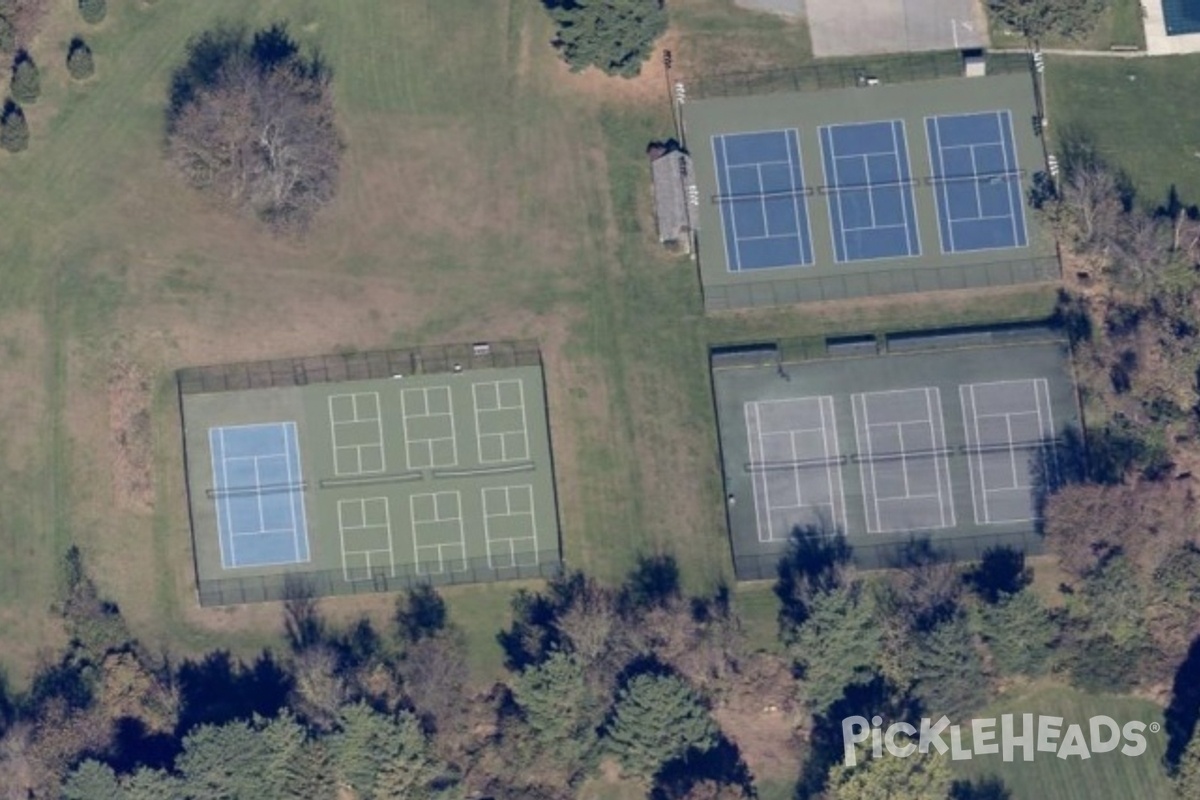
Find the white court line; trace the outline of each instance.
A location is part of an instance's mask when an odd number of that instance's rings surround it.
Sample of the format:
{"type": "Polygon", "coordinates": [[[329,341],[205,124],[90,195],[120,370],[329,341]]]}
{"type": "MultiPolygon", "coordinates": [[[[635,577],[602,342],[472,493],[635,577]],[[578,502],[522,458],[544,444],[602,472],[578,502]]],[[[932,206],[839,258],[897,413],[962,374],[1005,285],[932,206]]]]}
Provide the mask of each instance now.
{"type": "Polygon", "coordinates": [[[986,475],[984,468],[982,442],[981,432],[979,426],[979,415],[977,409],[977,400],[975,390],[975,385],[970,385],[970,390],[972,409],[974,416],[974,429],[978,452],[977,457],[979,466],[982,491],[984,517],[983,524],[990,524],[990,510],[987,497],[988,491],[986,475]]]}
{"type": "MultiPolygon", "coordinates": [[[[481,498],[483,510],[483,524],[485,536],[485,545],[489,567],[494,569],[492,546],[489,524],[488,497],[490,492],[499,491],[494,487],[486,487],[481,490],[481,498]]],[[[506,513],[508,509],[508,497],[505,493],[506,513]]]]}
{"type": "MultiPolygon", "coordinates": [[[[727,263],[731,249],[735,260],[730,271],[737,272],[742,271],[739,245],[740,239],[737,232],[736,217],[732,201],[728,206],[730,225],[733,241],[726,247],[727,263]]],[[[724,158],[724,172],[730,196],[733,191],[732,179],[729,170],[729,159],[724,135],[713,136],[714,146],[714,171],[719,175],[722,171],[719,165],[720,161],[717,156],[718,149],[715,143],[719,142],[721,154],[724,158]]],[[[723,222],[726,203],[722,202],[721,207],[723,222]]],[[[726,231],[723,225],[722,229],[723,235],[726,231]]]]}
{"type": "Polygon", "coordinates": [[[979,518],[979,499],[980,495],[977,490],[975,475],[976,467],[971,452],[978,449],[979,442],[972,443],[971,437],[972,423],[968,418],[967,405],[968,392],[970,384],[959,385],[960,403],[963,420],[963,428],[968,450],[968,472],[971,484],[972,504],[976,526],[982,524],[979,518]]]}
{"type": "Polygon", "coordinates": [[[945,229],[949,243],[949,253],[956,253],[957,249],[954,240],[953,224],[950,219],[951,205],[949,201],[947,175],[944,157],[945,153],[942,142],[942,134],[940,130],[940,117],[933,117],[934,127],[938,141],[938,160],[942,182],[938,194],[944,202],[944,212],[947,220],[945,229]]]}
{"type": "Polygon", "coordinates": [[[536,512],[532,485],[528,484],[498,487],[488,487],[482,490],[482,499],[484,514],[485,539],[488,543],[489,567],[496,568],[492,560],[491,543],[507,542],[512,566],[518,566],[517,559],[516,543],[520,541],[532,541],[534,545],[534,554],[536,559],[537,547],[536,512]],[[490,536],[489,519],[496,517],[529,517],[530,535],[515,537],[510,536],[493,538],[490,536]],[[529,502],[529,511],[516,513],[511,511],[511,493],[516,490],[523,490],[529,502]],[[492,513],[489,509],[488,495],[494,492],[503,492],[505,507],[504,513],[492,513]]]}
{"type": "MultiPolygon", "coordinates": [[[[793,128],[785,130],[785,150],[788,156],[787,162],[788,166],[789,183],[793,184],[793,189],[801,189],[804,184],[804,179],[801,148],[798,129],[793,128]],[[795,144],[797,163],[793,164],[791,144],[795,144]]],[[[805,222],[804,227],[808,238],[799,240],[801,262],[806,265],[813,263],[811,221],[809,217],[806,197],[793,195],[792,200],[794,220],[796,224],[797,238],[801,232],[800,209],[803,204],[805,208],[805,222]]]]}
{"type": "MultiPolygon", "coordinates": [[[[455,421],[453,410],[453,395],[449,386],[444,387],[434,387],[443,389],[445,393],[448,410],[442,414],[449,418],[450,430],[450,435],[453,457],[453,461],[448,464],[436,465],[443,467],[453,467],[458,465],[458,454],[457,439],[455,421]]],[[[430,445],[432,463],[432,439],[430,445]]],[[[465,548],[464,550],[464,560],[465,558],[465,548]]]]}
{"type": "Polygon", "coordinates": [[[524,386],[523,381],[516,381],[518,388],[520,407],[522,418],[522,428],[521,432],[523,436],[525,454],[525,458],[530,457],[530,451],[528,435],[528,420],[527,409],[524,396],[524,386]]]}
{"type": "MultiPolygon", "coordinates": [[[[915,219],[909,219],[909,205],[913,205],[913,214],[916,215],[914,192],[912,186],[901,186],[901,204],[909,247],[908,255],[920,257],[922,252],[919,229],[915,219]]],[[[911,180],[911,162],[907,142],[906,125],[903,120],[893,121],[892,131],[894,151],[897,168],[898,180],[911,180]],[[906,160],[910,162],[910,168],[907,179],[904,175],[903,165],[900,156],[901,146],[906,160]]]]}
{"type": "MultiPolygon", "coordinates": [[[[218,466],[216,462],[220,461],[220,471],[222,478],[221,484],[223,488],[228,483],[227,470],[225,464],[225,451],[222,428],[210,428],[209,432],[210,450],[214,476],[218,473],[218,466]],[[220,457],[218,460],[216,442],[220,441],[220,457]],[[216,431],[217,437],[213,436],[216,431]]],[[[231,519],[229,515],[228,503],[217,502],[218,526],[218,539],[223,568],[227,563],[231,567],[236,567],[236,561],[227,559],[224,546],[224,531],[220,531],[220,517],[224,516],[226,520],[226,529],[231,537],[233,533],[231,519]]],[[[230,543],[232,548],[232,537],[230,543]]]]}
{"type": "MultiPolygon", "coordinates": [[[[770,541],[770,529],[767,530],[768,538],[764,540],[762,536],[764,526],[763,522],[765,498],[760,504],[759,487],[759,480],[763,473],[752,472],[751,477],[752,491],[754,502],[757,535],[760,542],[770,541]]],[[[757,410],[757,403],[749,402],[743,405],[743,413],[746,422],[748,453],[750,464],[762,460],[763,453],[759,451],[759,459],[754,459],[754,443],[758,433],[752,433],[753,429],[751,422],[751,409],[757,410]]],[[[767,523],[769,527],[769,511],[766,511],[767,523]]]]}
{"type": "MultiPolygon", "coordinates": [[[[833,484],[833,466],[827,462],[825,466],[827,481],[828,493],[833,523],[836,529],[838,523],[838,515],[839,507],[833,484]]],[[[827,398],[821,397],[818,403],[820,412],[822,432],[822,440],[824,456],[827,460],[831,458],[829,442],[829,437],[826,419],[825,402],[827,398]]],[[[833,440],[835,454],[837,450],[836,430],[833,440]]],[[[830,414],[833,415],[832,401],[830,397],[830,414]]],[[[844,503],[843,501],[842,514],[844,518],[844,503]]],[[[842,531],[845,532],[844,519],[842,531]]],[[[833,455],[834,460],[839,456],[833,455]]]]}
{"type": "Polygon", "coordinates": [[[770,226],[766,211],[766,199],[763,195],[765,194],[765,184],[762,171],[762,164],[756,162],[755,167],[758,182],[759,190],[757,199],[760,204],[760,210],[763,222],[764,233],[770,234],[770,226]]]}
{"type": "Polygon", "coordinates": [[[1043,472],[1054,469],[1054,476],[1043,474],[1043,480],[1052,481],[1058,473],[1057,448],[1053,417],[1053,413],[1048,382],[1045,378],[1038,380],[1040,390],[1037,394],[1039,427],[1043,440],[1050,443],[1043,446],[1044,456],[1043,472]],[[1043,398],[1045,402],[1046,415],[1044,421],[1041,412],[1043,398]]]}
{"type": "Polygon", "coordinates": [[[864,451],[862,433],[866,434],[867,470],[860,459],[860,479],[863,490],[864,515],[866,524],[867,533],[878,533],[881,525],[880,520],[874,468],[873,452],[871,447],[869,425],[867,418],[866,399],[865,394],[851,394],[851,402],[855,425],[856,446],[859,453],[864,451]],[[875,510],[875,524],[873,527],[870,511],[867,505],[867,497],[871,497],[875,510]],[[858,407],[859,402],[863,407],[863,423],[860,427],[858,407]],[[871,490],[867,486],[867,472],[870,472],[871,490]]]}
{"type": "MultiPolygon", "coordinates": [[[[834,243],[835,263],[846,263],[850,260],[846,238],[845,219],[844,211],[842,207],[841,192],[834,189],[837,196],[837,224],[834,224],[833,203],[828,201],[830,208],[829,220],[831,239],[834,243]],[[838,258],[836,243],[840,239],[842,246],[842,257],[838,258]]],[[[836,150],[833,143],[832,126],[821,126],[818,130],[822,154],[822,174],[825,184],[837,186],[837,161],[836,150]],[[829,174],[829,169],[833,170],[833,175],[829,174]],[[828,153],[828,159],[824,158],[828,153]]]]}
{"type": "MultiPolygon", "coordinates": [[[[770,498],[769,482],[766,476],[766,472],[762,472],[764,503],[764,512],[767,523],[767,541],[774,541],[772,511],[773,507],[770,498]]],[[[759,404],[755,403],[754,407],[755,415],[755,427],[759,445],[759,451],[765,460],[765,443],[763,439],[761,412],[759,404]]]]}
{"type": "MultiPolygon", "coordinates": [[[[262,501],[264,494],[260,491],[256,491],[255,497],[260,521],[259,530],[265,529],[265,513],[263,507],[262,501]]],[[[253,456],[252,461],[254,469],[255,483],[256,489],[260,489],[263,485],[258,466],[259,456],[253,456]]]]}
{"type": "Polygon", "coordinates": [[[981,184],[980,178],[981,174],[978,168],[978,163],[976,155],[976,145],[971,145],[969,149],[973,174],[971,181],[974,187],[977,203],[977,212],[974,219],[981,219],[983,210],[982,207],[981,184]]]}
{"type": "MultiPolygon", "coordinates": [[[[296,499],[294,493],[288,493],[288,520],[292,525],[292,554],[296,561],[300,562],[300,527],[296,523],[296,499]]],[[[288,426],[283,426],[283,462],[288,468],[288,486],[294,486],[299,482],[292,479],[292,446],[290,442],[288,426]]],[[[304,499],[300,499],[300,505],[304,508],[304,499]]]]}
{"type": "MultiPolygon", "coordinates": [[[[942,492],[942,476],[936,452],[939,448],[938,439],[934,424],[934,418],[931,388],[926,387],[926,403],[929,420],[929,427],[931,438],[931,445],[935,452],[934,460],[935,482],[937,489],[937,497],[939,505],[939,511],[942,527],[946,527],[946,520],[945,509],[942,492]]],[[[939,406],[940,404],[940,393],[939,395],[939,406]]]]}
{"type": "Polygon", "coordinates": [[[873,195],[875,186],[871,180],[871,172],[869,166],[868,156],[864,155],[861,158],[863,167],[863,171],[866,175],[868,184],[866,188],[871,224],[870,229],[878,229],[877,221],[873,199],[873,195]]]}
{"type": "MultiPolygon", "coordinates": [[[[477,435],[477,452],[480,463],[486,463],[483,454],[483,438],[480,413],[481,412],[478,391],[479,387],[487,384],[476,383],[472,383],[472,401],[475,424],[475,428],[477,435]]],[[[497,406],[499,403],[499,392],[496,388],[497,402],[497,406]]]]}
{"type": "MultiPolygon", "coordinates": [[[[1023,206],[1019,201],[1014,204],[1013,199],[1013,192],[1011,187],[1005,187],[1009,205],[1014,239],[1014,246],[1021,246],[1017,226],[1017,214],[1022,214],[1022,227],[1024,227],[1023,206]]],[[[1013,159],[1017,160],[1016,151],[1016,142],[1011,113],[1006,111],[997,112],[998,118],[1007,117],[1013,150],[1013,159]]],[[[1003,133],[1001,129],[1001,140],[1000,144],[1003,156],[1006,172],[1016,172],[1019,165],[1019,161],[1010,168],[1008,148],[1003,141],[1003,133]]],[[[999,118],[997,122],[998,129],[1001,124],[999,118]]]]}
{"type": "Polygon", "coordinates": [[[467,553],[465,545],[465,534],[462,516],[461,492],[457,490],[416,494],[410,496],[410,518],[412,522],[412,530],[417,573],[421,574],[421,552],[432,548],[437,550],[439,567],[437,575],[445,573],[445,560],[443,556],[443,548],[459,547],[464,565],[467,559],[467,553]],[[418,541],[417,533],[419,524],[436,524],[442,522],[457,522],[459,531],[459,543],[431,544],[422,545],[418,541]],[[415,512],[415,502],[417,497],[428,497],[432,499],[434,515],[434,519],[417,522],[415,512]],[[437,498],[442,495],[452,495],[455,499],[456,515],[441,518],[437,498]]]}
{"type": "Polygon", "coordinates": [[[933,439],[935,452],[942,451],[942,456],[935,455],[935,469],[937,473],[938,497],[942,527],[953,527],[957,523],[954,502],[953,485],[948,457],[945,452],[947,445],[945,430],[945,423],[939,387],[926,387],[931,433],[933,439]],[[946,494],[946,501],[943,501],[941,487],[943,476],[945,480],[946,494]],[[949,522],[945,521],[949,510],[949,522]],[[940,442],[937,431],[940,430],[940,442]],[[935,430],[935,413],[937,425],[935,430]]]}
{"type": "Polygon", "coordinates": [[[1012,488],[1016,489],[1028,487],[1021,487],[1019,478],[1015,445],[1015,440],[1012,428],[1012,414],[1004,414],[1007,434],[1009,443],[1008,446],[1012,478],[1012,488]]]}
{"type": "MultiPolygon", "coordinates": [[[[793,507],[797,508],[801,508],[805,505],[800,482],[800,469],[793,467],[793,481],[796,497],[796,501],[793,507]]],[[[791,459],[793,463],[799,461],[799,455],[796,448],[796,436],[795,432],[788,431],[788,436],[789,448],[791,452],[791,459]]]]}
{"type": "MultiPolygon", "coordinates": [[[[898,438],[900,449],[899,455],[905,494],[904,500],[912,498],[908,471],[907,450],[904,444],[903,429],[904,423],[898,423],[893,425],[882,425],[878,427],[895,427],[896,433],[898,438]]],[[[870,433],[868,429],[868,440],[870,437],[870,433]]]]}

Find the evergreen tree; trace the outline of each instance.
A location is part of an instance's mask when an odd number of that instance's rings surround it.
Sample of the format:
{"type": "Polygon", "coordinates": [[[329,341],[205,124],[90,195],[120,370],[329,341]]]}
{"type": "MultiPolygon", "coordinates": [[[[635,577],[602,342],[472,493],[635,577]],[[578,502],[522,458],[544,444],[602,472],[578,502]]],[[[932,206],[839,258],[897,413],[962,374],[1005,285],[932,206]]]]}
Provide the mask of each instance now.
{"type": "Polygon", "coordinates": [[[842,696],[847,685],[867,684],[877,673],[882,653],[882,636],[875,605],[859,583],[855,582],[813,596],[808,605],[808,616],[798,632],[791,650],[803,674],[808,702],[814,714],[821,715],[842,696]]]}
{"type": "Polygon", "coordinates": [[[935,717],[945,714],[952,718],[964,715],[983,706],[988,698],[986,687],[980,677],[983,672],[983,664],[975,645],[974,637],[965,614],[960,613],[927,632],[914,634],[910,657],[913,663],[915,677],[912,694],[919,699],[926,714],[935,717]]]}
{"type": "Polygon", "coordinates": [[[947,759],[931,749],[928,755],[916,753],[902,758],[886,753],[881,758],[871,758],[869,750],[859,747],[857,764],[852,768],[839,763],[830,770],[827,797],[831,800],[939,800],[945,800],[951,784],[951,774],[947,759]]]}
{"type": "Polygon", "coordinates": [[[584,669],[575,656],[556,651],[541,665],[528,668],[518,676],[513,685],[514,694],[538,746],[546,753],[552,753],[556,762],[570,772],[582,769],[594,752],[597,739],[596,731],[604,712],[604,707],[589,686],[584,669]]]}
{"type": "Polygon", "coordinates": [[[107,12],[107,4],[106,0],[78,0],[78,5],[81,16],[88,24],[97,24],[105,19],[107,12]]]}
{"type": "Polygon", "coordinates": [[[985,606],[979,610],[979,626],[981,634],[989,649],[994,663],[1002,675],[1042,675],[1048,667],[1059,632],[1054,619],[1031,590],[1024,589],[1014,594],[1001,596],[994,605],[985,606]]]}
{"type": "Polygon", "coordinates": [[[442,785],[453,784],[448,767],[433,756],[431,745],[414,715],[405,711],[394,717],[377,712],[367,705],[360,703],[344,708],[339,732],[332,737],[331,747],[334,769],[340,783],[350,786],[361,800],[390,800],[411,797],[434,797],[442,785]]]}
{"type": "Polygon", "coordinates": [[[650,777],[665,763],[684,756],[690,751],[705,752],[716,746],[719,730],[706,709],[686,682],[677,676],[642,674],[634,677],[620,691],[613,710],[613,719],[606,731],[607,744],[631,775],[650,777]]]}
{"type": "Polygon", "coordinates": [[[120,785],[112,768],[104,763],[89,759],[81,764],[69,774],[63,786],[61,798],[65,800],[128,800],[128,796],[120,785]]]}
{"type": "Polygon", "coordinates": [[[608,74],[629,77],[639,75],[642,63],[649,58],[655,42],[667,29],[668,16],[663,0],[543,0],[558,29],[555,44],[575,72],[594,65],[608,74]]]}
{"type": "Polygon", "coordinates": [[[258,796],[262,775],[268,763],[266,743],[260,732],[244,721],[236,721],[221,725],[200,725],[183,739],[183,752],[177,757],[175,765],[189,791],[200,797],[229,797],[234,798],[258,796]]]}
{"type": "Polygon", "coordinates": [[[124,780],[125,800],[164,800],[164,798],[173,798],[185,797],[184,790],[179,780],[167,773],[160,770],[141,769],[124,780]]]}
{"type": "Polygon", "coordinates": [[[0,118],[0,147],[11,153],[16,153],[27,149],[29,140],[29,129],[23,111],[19,105],[10,100],[6,103],[0,118]]]}
{"type": "Polygon", "coordinates": [[[17,36],[16,29],[6,17],[0,15],[0,53],[11,53],[17,48],[17,36]]]}
{"type": "Polygon", "coordinates": [[[1188,745],[1182,754],[1175,778],[1175,788],[1177,796],[1182,800],[1194,800],[1200,796],[1200,731],[1194,733],[1188,745]]]}
{"type": "Polygon", "coordinates": [[[27,54],[21,53],[14,62],[10,85],[12,96],[20,103],[27,104],[35,102],[40,95],[41,88],[39,71],[34,61],[27,54]]]}
{"type": "Polygon", "coordinates": [[[271,721],[262,730],[265,760],[261,773],[261,796],[286,798],[333,797],[336,793],[336,788],[330,772],[325,749],[310,740],[306,731],[290,713],[286,712],[277,719],[271,721]]]}
{"type": "Polygon", "coordinates": [[[72,41],[68,51],[67,64],[69,74],[76,80],[85,80],[93,75],[95,70],[94,59],[91,48],[81,38],[77,38],[72,41]]]}

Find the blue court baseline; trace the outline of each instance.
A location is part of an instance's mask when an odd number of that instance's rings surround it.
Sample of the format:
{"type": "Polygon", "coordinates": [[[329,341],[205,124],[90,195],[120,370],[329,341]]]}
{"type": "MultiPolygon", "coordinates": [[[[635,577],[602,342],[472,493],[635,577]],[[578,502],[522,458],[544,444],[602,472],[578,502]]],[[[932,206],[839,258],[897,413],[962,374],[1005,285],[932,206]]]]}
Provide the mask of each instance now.
{"type": "Polygon", "coordinates": [[[296,422],[273,423],[209,428],[209,438],[212,460],[214,494],[223,568],[256,567],[307,562],[310,558],[296,422]]]}
{"type": "Polygon", "coordinates": [[[947,254],[1028,246],[1028,239],[1023,200],[1022,175],[1016,151],[1011,112],[1005,110],[976,113],[927,117],[925,121],[928,140],[930,165],[934,183],[942,251],[947,254]]]}
{"type": "Polygon", "coordinates": [[[717,201],[721,214],[728,272],[774,268],[806,266],[813,263],[812,241],[798,131],[784,130],[714,135],[712,141],[718,189],[717,201]]]}
{"type": "Polygon", "coordinates": [[[832,235],[835,261],[840,263],[913,256],[919,256],[921,251],[905,128],[903,120],[892,120],[822,126],[819,130],[832,235]]]}

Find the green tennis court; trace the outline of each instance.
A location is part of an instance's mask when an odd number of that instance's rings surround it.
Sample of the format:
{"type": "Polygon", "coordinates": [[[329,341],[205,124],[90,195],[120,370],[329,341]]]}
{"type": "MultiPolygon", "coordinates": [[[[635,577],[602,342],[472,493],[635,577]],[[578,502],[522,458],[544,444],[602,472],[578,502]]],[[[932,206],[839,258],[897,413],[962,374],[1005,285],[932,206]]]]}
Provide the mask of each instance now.
{"type": "Polygon", "coordinates": [[[202,606],[277,599],[299,592],[321,595],[398,590],[419,582],[464,583],[553,575],[561,562],[543,376],[536,345],[517,343],[359,354],[191,369],[179,373],[196,570],[202,606]]]}

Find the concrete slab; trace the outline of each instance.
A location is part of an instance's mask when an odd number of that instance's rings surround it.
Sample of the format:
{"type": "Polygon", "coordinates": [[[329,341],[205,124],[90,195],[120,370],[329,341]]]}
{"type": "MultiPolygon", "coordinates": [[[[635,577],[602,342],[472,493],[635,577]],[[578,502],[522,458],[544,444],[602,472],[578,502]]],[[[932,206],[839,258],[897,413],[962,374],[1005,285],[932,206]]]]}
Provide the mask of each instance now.
{"type": "Polygon", "coordinates": [[[1147,55],[1160,55],[1183,54],[1200,52],[1200,33],[1168,36],[1162,0],[1144,0],[1142,6],[1147,55]]]}
{"type": "Polygon", "coordinates": [[[989,46],[986,16],[979,0],[807,0],[807,13],[815,57],[827,57],[976,48],[989,46]]]}

